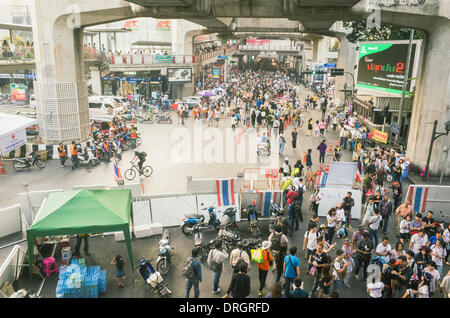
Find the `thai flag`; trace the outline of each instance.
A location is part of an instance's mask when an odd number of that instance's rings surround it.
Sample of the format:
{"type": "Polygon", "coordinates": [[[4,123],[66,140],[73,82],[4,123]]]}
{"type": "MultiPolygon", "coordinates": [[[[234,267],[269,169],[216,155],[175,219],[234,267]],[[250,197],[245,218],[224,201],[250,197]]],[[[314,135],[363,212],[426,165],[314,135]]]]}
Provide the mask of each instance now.
{"type": "Polygon", "coordinates": [[[321,189],[319,188],[325,187],[327,178],[328,178],[328,173],[326,172],[322,172],[318,177],[316,187],[316,189],[321,189]]]}
{"type": "Polygon", "coordinates": [[[362,156],[360,156],[360,160],[359,158],[356,172],[356,178],[357,182],[362,183],[362,177],[363,165],[362,156]]]}
{"type": "Polygon", "coordinates": [[[235,205],[235,196],[234,179],[225,179],[223,180],[216,180],[217,193],[218,199],[218,206],[226,206],[235,205]]]}
{"type": "Polygon", "coordinates": [[[261,192],[260,193],[260,208],[261,216],[267,217],[270,216],[270,212],[271,202],[272,201],[278,205],[279,207],[280,205],[282,196],[282,192],[280,191],[263,191],[261,192]]]}
{"type": "Polygon", "coordinates": [[[426,204],[429,188],[424,186],[420,186],[410,185],[408,192],[408,199],[410,202],[412,206],[415,213],[424,213],[426,210],[426,204]]]}
{"type": "Polygon", "coordinates": [[[123,176],[122,175],[116,159],[115,154],[113,155],[114,171],[115,175],[114,176],[116,183],[119,184],[119,181],[122,181],[121,183],[123,183],[123,176]]]}

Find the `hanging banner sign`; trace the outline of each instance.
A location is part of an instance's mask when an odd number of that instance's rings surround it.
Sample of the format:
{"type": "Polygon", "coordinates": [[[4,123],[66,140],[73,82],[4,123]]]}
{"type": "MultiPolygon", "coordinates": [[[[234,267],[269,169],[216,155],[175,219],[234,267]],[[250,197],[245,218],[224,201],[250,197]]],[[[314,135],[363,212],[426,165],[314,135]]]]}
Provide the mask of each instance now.
{"type": "Polygon", "coordinates": [[[375,141],[381,142],[387,144],[388,137],[388,133],[384,132],[374,129],[372,131],[372,139],[375,141]]]}
{"type": "Polygon", "coordinates": [[[6,154],[26,144],[27,142],[26,130],[24,128],[23,130],[17,131],[0,139],[0,149],[1,153],[6,154]]]}
{"type": "Polygon", "coordinates": [[[156,30],[161,31],[171,31],[171,21],[159,21],[156,26],[156,30]]]}

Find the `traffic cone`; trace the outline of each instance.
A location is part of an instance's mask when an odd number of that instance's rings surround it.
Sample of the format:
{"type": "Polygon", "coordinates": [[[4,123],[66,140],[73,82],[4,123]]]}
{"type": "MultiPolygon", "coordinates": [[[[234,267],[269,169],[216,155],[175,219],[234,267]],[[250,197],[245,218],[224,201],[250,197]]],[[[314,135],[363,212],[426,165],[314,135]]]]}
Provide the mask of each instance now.
{"type": "Polygon", "coordinates": [[[285,120],[284,127],[286,130],[287,128],[287,122],[285,120]]]}
{"type": "Polygon", "coordinates": [[[0,175],[5,175],[5,171],[4,167],[3,162],[4,161],[0,160],[0,175]]]}
{"type": "Polygon", "coordinates": [[[329,171],[329,164],[327,164],[325,171],[327,174],[329,171]]]}
{"type": "Polygon", "coordinates": [[[328,150],[328,152],[332,152],[332,143],[330,142],[328,150]]]}
{"type": "Polygon", "coordinates": [[[303,161],[302,159],[303,163],[306,163],[306,159],[307,153],[306,150],[303,157],[303,161]]]}
{"type": "Polygon", "coordinates": [[[135,124],[135,120],[133,115],[131,115],[132,117],[131,121],[131,125],[134,125],[135,124]]]}

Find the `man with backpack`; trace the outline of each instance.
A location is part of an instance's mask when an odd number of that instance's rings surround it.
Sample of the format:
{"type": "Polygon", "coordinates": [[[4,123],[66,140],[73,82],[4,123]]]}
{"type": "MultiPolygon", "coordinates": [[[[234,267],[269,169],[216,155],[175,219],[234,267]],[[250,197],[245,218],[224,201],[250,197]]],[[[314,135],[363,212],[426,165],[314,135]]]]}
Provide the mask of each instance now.
{"type": "Polygon", "coordinates": [[[271,250],[274,257],[276,259],[278,254],[281,250],[282,246],[284,246],[287,248],[289,241],[287,237],[283,232],[282,230],[282,226],[278,224],[277,226],[276,224],[274,231],[269,235],[268,239],[271,243],[271,250]]]}
{"type": "Polygon", "coordinates": [[[198,259],[199,247],[193,248],[191,253],[192,257],[189,257],[186,261],[185,266],[183,270],[183,275],[186,279],[186,287],[185,298],[189,298],[190,291],[193,286],[194,288],[194,298],[199,298],[200,293],[199,284],[202,280],[202,273],[200,261],[198,259]]]}
{"type": "Polygon", "coordinates": [[[239,269],[239,265],[243,262],[247,263],[247,271],[249,271],[251,266],[250,261],[250,259],[248,253],[244,250],[243,249],[243,244],[240,240],[237,244],[237,248],[231,251],[230,256],[230,264],[234,271],[234,273],[238,273],[239,269]]]}
{"type": "MultiPolygon", "coordinates": [[[[319,237],[316,224],[313,224],[309,230],[305,233],[303,244],[303,251],[304,253],[306,249],[306,253],[305,258],[308,259],[313,252],[317,247],[318,237],[319,237]]],[[[311,262],[310,264],[309,262],[308,270],[310,270],[312,266],[311,262]]]]}

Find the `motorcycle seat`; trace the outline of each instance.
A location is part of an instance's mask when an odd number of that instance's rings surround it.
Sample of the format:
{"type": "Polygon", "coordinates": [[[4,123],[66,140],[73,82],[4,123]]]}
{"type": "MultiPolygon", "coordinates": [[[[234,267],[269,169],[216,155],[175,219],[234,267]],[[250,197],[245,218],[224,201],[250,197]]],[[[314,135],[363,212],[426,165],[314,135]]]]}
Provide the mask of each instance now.
{"type": "Polygon", "coordinates": [[[202,214],[187,214],[186,217],[189,218],[204,218],[204,215],[202,214]]]}
{"type": "Polygon", "coordinates": [[[244,246],[246,246],[259,243],[261,241],[258,239],[249,238],[247,239],[243,239],[242,242],[244,246]]]}

